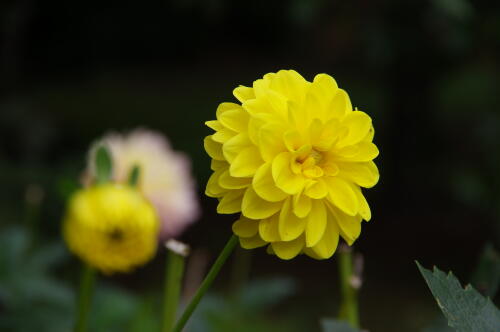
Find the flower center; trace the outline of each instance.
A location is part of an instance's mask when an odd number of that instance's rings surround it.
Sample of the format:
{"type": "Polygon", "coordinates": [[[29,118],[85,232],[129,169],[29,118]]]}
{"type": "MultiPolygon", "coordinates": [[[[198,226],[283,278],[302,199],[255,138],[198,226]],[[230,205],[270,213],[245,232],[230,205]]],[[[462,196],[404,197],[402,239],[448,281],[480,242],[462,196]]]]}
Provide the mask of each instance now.
{"type": "Polygon", "coordinates": [[[124,234],[123,230],[119,229],[120,228],[116,228],[107,233],[109,239],[114,242],[119,242],[124,239],[124,234]]]}

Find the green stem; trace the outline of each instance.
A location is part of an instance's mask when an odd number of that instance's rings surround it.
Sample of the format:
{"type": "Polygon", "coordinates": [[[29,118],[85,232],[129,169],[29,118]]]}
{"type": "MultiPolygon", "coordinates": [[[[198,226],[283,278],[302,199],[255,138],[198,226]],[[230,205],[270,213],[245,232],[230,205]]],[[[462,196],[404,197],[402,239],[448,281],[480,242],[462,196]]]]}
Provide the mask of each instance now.
{"type": "Polygon", "coordinates": [[[218,257],[200,286],[196,293],[193,297],[191,301],[185,309],[182,315],[175,326],[172,332],[181,332],[202,298],[215,279],[223,265],[231,254],[235,247],[238,242],[238,238],[233,234],[218,257]]]}
{"type": "Polygon", "coordinates": [[[85,332],[87,329],[87,318],[90,308],[91,301],[95,282],[96,270],[85,264],[83,267],[80,285],[78,301],[78,314],[76,322],[74,332],[85,332]]]}
{"type": "Polygon", "coordinates": [[[171,250],[168,250],[165,275],[164,304],[164,311],[162,332],[170,332],[175,322],[176,315],[179,304],[180,295],[185,262],[184,256],[178,254],[171,250]]]}
{"type": "Polygon", "coordinates": [[[352,283],[354,275],[353,272],[353,265],[352,252],[350,248],[346,246],[340,247],[338,260],[339,264],[340,283],[342,300],[340,309],[339,318],[347,320],[353,328],[359,328],[359,315],[358,310],[357,289],[354,288],[352,283]]]}

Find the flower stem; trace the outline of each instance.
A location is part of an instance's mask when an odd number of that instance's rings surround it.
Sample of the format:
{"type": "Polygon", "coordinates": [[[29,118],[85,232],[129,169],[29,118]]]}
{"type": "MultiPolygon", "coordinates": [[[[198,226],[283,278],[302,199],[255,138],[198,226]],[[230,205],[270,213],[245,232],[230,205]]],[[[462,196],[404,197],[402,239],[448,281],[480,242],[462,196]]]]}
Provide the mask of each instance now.
{"type": "Polygon", "coordinates": [[[185,257],[171,250],[168,250],[165,277],[164,302],[164,308],[162,332],[170,332],[175,322],[181,291],[185,262],[185,257]]]}
{"type": "Polygon", "coordinates": [[[200,286],[180,318],[177,322],[172,332],[181,332],[184,327],[197,306],[204,295],[213,282],[222,267],[232,252],[238,242],[238,238],[233,234],[218,257],[200,286]]]}
{"type": "Polygon", "coordinates": [[[74,332],[85,332],[87,329],[87,317],[90,310],[90,306],[94,287],[95,282],[96,270],[86,264],[83,265],[79,291],[78,304],[78,314],[76,322],[74,332]]]}
{"type": "Polygon", "coordinates": [[[357,288],[355,288],[353,282],[356,277],[353,272],[353,263],[352,252],[350,248],[346,246],[341,246],[339,249],[339,271],[341,291],[342,300],[340,308],[339,317],[341,319],[347,320],[353,328],[359,328],[359,315],[358,311],[357,288]]]}

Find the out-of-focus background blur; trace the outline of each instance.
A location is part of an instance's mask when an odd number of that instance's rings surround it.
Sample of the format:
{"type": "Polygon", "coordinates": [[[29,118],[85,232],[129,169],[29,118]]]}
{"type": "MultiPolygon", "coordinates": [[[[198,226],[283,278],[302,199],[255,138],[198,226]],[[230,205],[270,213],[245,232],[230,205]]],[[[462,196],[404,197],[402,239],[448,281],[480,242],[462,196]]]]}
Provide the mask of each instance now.
{"type": "MultiPolygon", "coordinates": [[[[120,2],[7,0],[0,2],[0,226],[0,329],[7,331],[65,331],[70,324],[80,263],[61,245],[60,224],[67,195],[78,183],[89,145],[110,129],[124,131],[138,127],[154,128],[168,136],[174,148],[191,156],[203,214],[182,238],[194,248],[191,280],[197,278],[229,237],[234,216],[219,216],[215,214],[216,201],[202,195],[211,170],[201,140],[211,132],[203,122],[214,118],[218,103],[233,100],[232,89],[240,84],[249,85],[263,74],[281,69],[294,69],[310,80],[318,73],[329,73],[350,95],[353,105],[373,116],[381,181],[366,194],[373,210],[373,220],[365,224],[355,249],[364,255],[364,284],[360,294],[362,326],[374,332],[423,331],[441,315],[413,260],[452,271],[464,282],[469,282],[484,244],[498,244],[500,239],[500,60],[500,7],[492,1],[444,0],[410,1],[337,1],[315,0],[266,1],[193,0],[120,2]]],[[[194,319],[191,331],[319,331],[319,318],[336,315],[339,296],[336,259],[318,262],[302,256],[287,263],[256,249],[252,257],[246,301],[233,306],[224,295],[231,278],[231,262],[225,267],[210,296],[194,319]]],[[[127,276],[100,277],[103,289],[94,307],[92,331],[147,331],[157,327],[164,266],[164,251],[152,263],[127,276]]]]}

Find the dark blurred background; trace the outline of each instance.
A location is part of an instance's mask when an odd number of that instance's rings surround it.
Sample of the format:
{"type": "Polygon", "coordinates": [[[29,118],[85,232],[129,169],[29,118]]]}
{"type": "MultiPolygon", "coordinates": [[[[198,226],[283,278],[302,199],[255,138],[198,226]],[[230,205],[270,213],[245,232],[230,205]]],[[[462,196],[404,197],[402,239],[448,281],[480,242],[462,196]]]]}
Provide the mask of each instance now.
{"type": "MultiPolygon", "coordinates": [[[[213,259],[228,237],[233,217],[215,215],[216,201],[202,195],[210,172],[209,163],[201,139],[211,132],[203,122],[214,118],[218,102],[233,101],[232,89],[240,84],[249,85],[263,74],[281,69],[295,69],[310,81],[318,73],[329,73],[350,95],[353,104],[372,116],[376,132],[375,141],[381,153],[376,161],[381,173],[381,182],[367,193],[374,219],[365,225],[355,248],[365,256],[364,286],[360,294],[362,325],[372,331],[422,331],[439,312],[413,261],[453,271],[464,283],[469,281],[483,247],[487,241],[498,245],[500,238],[500,106],[500,6],[495,1],[441,0],[415,1],[338,1],[314,0],[268,1],[191,0],[159,1],[69,1],[5,0],[0,3],[0,221],[4,236],[15,224],[35,228],[36,243],[60,243],[60,221],[67,193],[73,188],[85,163],[85,153],[91,142],[109,130],[128,130],[139,126],[158,130],[167,135],[176,149],[186,152],[193,160],[193,171],[198,183],[203,216],[182,238],[213,259]]],[[[319,262],[303,257],[286,263],[259,250],[253,252],[250,280],[279,277],[293,279],[294,293],[262,314],[271,319],[281,319],[293,331],[317,331],[319,318],[334,315],[338,307],[338,284],[335,259],[319,262]]],[[[147,298],[154,312],[156,294],[162,291],[163,253],[156,260],[132,275],[102,278],[113,286],[147,298]]],[[[77,281],[78,261],[65,252],[48,273],[71,286],[77,281]]],[[[214,287],[222,290],[231,266],[214,287]]],[[[29,301],[17,305],[34,315],[41,307],[25,308],[29,301]]],[[[4,299],[0,312],[9,313],[10,304],[4,299]]],[[[10,291],[0,287],[0,296],[10,291]]]]}

